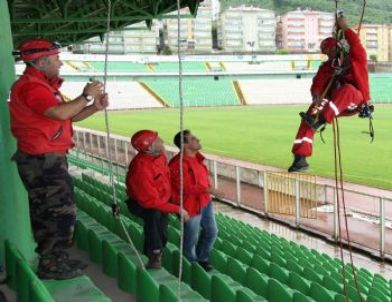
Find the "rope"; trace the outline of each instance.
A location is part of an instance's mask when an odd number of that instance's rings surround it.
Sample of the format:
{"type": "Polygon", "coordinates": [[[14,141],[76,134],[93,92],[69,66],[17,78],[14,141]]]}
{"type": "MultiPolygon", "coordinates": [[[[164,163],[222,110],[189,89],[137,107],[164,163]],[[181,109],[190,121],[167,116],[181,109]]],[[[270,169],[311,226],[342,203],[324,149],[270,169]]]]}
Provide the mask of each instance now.
{"type": "Polygon", "coordinates": [[[367,2],[366,0],[363,0],[363,4],[362,11],[359,24],[358,29],[358,35],[359,35],[361,30],[363,21],[366,8],[367,2]]]}
{"type": "Polygon", "coordinates": [[[181,5],[180,0],[177,0],[177,50],[179,69],[179,92],[180,114],[180,161],[179,165],[180,181],[180,218],[181,222],[180,227],[181,227],[180,240],[180,246],[179,267],[178,278],[177,297],[181,302],[181,291],[183,267],[183,254],[184,232],[184,225],[183,206],[184,192],[183,169],[184,151],[183,153],[184,136],[183,132],[184,128],[184,106],[182,81],[183,67],[182,65],[181,50],[180,44],[181,40],[180,34],[181,34],[180,22],[181,20],[180,15],[181,5]]]}
{"type": "MultiPolygon", "coordinates": [[[[336,191],[338,219],[339,232],[340,254],[342,265],[343,291],[347,302],[350,301],[347,290],[346,269],[344,259],[343,245],[342,230],[340,212],[340,195],[342,197],[344,220],[345,222],[347,242],[349,248],[349,252],[350,262],[355,282],[356,289],[361,301],[363,301],[359,288],[356,273],[354,267],[354,263],[348,225],[345,201],[343,171],[341,152],[340,139],[340,130],[337,115],[333,122],[334,148],[335,181],[336,191]],[[340,194],[339,193],[339,184],[340,186],[340,194]]],[[[338,1],[340,0],[335,0],[336,36],[336,40],[339,41],[339,35],[344,33],[338,29],[338,16],[339,12],[338,1]]],[[[339,54],[338,44],[336,47],[336,62],[339,64],[343,64],[344,58],[344,53],[342,49],[339,54]]]]}
{"type": "MultiPolygon", "coordinates": [[[[347,216],[345,199],[344,188],[343,172],[341,152],[340,139],[340,130],[338,120],[339,119],[335,118],[334,126],[337,128],[334,132],[335,139],[334,139],[335,161],[335,176],[337,193],[338,193],[338,178],[339,182],[342,199],[344,219],[345,223],[347,242],[349,250],[350,263],[352,270],[356,288],[361,301],[363,301],[360,291],[356,273],[355,270],[353,257],[352,252],[352,248],[349,231],[347,216]],[[339,177],[337,171],[339,169],[339,177]]],[[[341,254],[343,266],[343,270],[344,288],[347,299],[346,284],[346,274],[343,255],[343,243],[341,231],[340,212],[340,201],[339,194],[337,194],[338,201],[338,215],[340,243],[341,254]]]]}
{"type": "MultiPolygon", "coordinates": [[[[109,175],[110,183],[112,190],[112,211],[115,218],[118,219],[125,234],[127,239],[136,255],[138,259],[141,268],[144,269],[144,264],[122,220],[119,207],[117,203],[116,196],[116,191],[114,179],[113,166],[111,144],[110,145],[111,134],[109,121],[108,112],[107,108],[104,108],[105,125],[106,135],[106,139],[105,150],[106,156],[109,162],[109,175]]],[[[106,29],[107,33],[105,46],[104,67],[104,73],[103,77],[104,85],[104,93],[106,93],[107,80],[108,64],[109,41],[110,35],[111,9],[112,9],[111,0],[107,0],[107,27],[106,29]]]]}

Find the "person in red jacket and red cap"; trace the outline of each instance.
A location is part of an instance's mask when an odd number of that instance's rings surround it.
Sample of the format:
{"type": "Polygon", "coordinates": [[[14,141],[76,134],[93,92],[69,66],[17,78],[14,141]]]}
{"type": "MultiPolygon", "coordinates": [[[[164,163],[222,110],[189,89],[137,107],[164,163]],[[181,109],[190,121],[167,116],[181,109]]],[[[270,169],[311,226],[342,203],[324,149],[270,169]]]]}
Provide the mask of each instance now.
{"type": "Polygon", "coordinates": [[[361,43],[358,35],[352,30],[348,28],[347,21],[343,15],[337,18],[337,27],[342,30],[349,47],[349,52],[338,69],[337,50],[344,46],[334,38],[330,37],[321,42],[321,53],[328,55],[328,61],[322,64],[313,80],[311,90],[313,101],[307,113],[301,112],[302,121],[292,148],[292,152],[295,157],[293,162],[287,171],[292,172],[304,171],[309,168],[306,158],[312,155],[313,139],[315,133],[320,127],[326,123],[331,123],[335,117],[352,115],[358,113],[362,106],[370,100],[367,64],[367,55],[365,50],[361,43]],[[333,81],[329,87],[330,81],[334,77],[333,81]]]}
{"type": "Polygon", "coordinates": [[[66,155],[69,149],[73,147],[72,132],[72,121],[79,121],[108,106],[108,96],[102,93],[102,85],[99,81],[88,84],[84,87],[82,94],[73,101],[65,102],[59,89],[63,81],[59,76],[59,71],[62,63],[59,57],[60,45],[53,41],[42,39],[31,39],[20,44],[14,53],[17,61],[22,59],[26,64],[26,68],[23,74],[12,86],[9,105],[11,117],[11,130],[17,141],[17,151],[13,157],[17,164],[19,174],[28,192],[31,224],[33,233],[37,246],[36,250],[39,255],[38,276],[44,279],[66,279],[81,275],[80,268],[86,267],[80,261],[69,259],[66,250],[72,243],[76,218],[76,211],[72,181],[68,173],[66,155]]]}
{"type": "MultiPolygon", "coordinates": [[[[163,251],[167,241],[168,213],[175,213],[180,214],[180,208],[177,204],[170,203],[172,194],[169,170],[163,142],[157,132],[149,130],[142,130],[135,133],[131,139],[131,144],[139,153],[131,160],[128,170],[126,180],[127,194],[129,198],[127,204],[130,212],[144,220],[144,252],[149,258],[146,268],[157,269],[161,268],[161,264],[163,251]]],[[[188,221],[189,217],[187,211],[183,210],[184,219],[188,221]]]]}
{"type": "Polygon", "coordinates": [[[174,143],[181,151],[171,160],[169,164],[171,175],[173,194],[173,202],[180,205],[180,194],[181,188],[180,183],[180,157],[182,151],[183,153],[183,205],[191,217],[185,224],[184,229],[184,239],[183,248],[185,257],[192,262],[197,262],[207,271],[211,270],[212,268],[208,261],[210,253],[212,249],[218,233],[213,207],[211,199],[211,193],[217,197],[223,197],[223,193],[213,188],[209,178],[209,172],[204,162],[204,157],[200,152],[201,146],[199,139],[188,130],[183,130],[184,141],[183,148],[181,148],[181,132],[177,133],[174,139],[174,143]]]}

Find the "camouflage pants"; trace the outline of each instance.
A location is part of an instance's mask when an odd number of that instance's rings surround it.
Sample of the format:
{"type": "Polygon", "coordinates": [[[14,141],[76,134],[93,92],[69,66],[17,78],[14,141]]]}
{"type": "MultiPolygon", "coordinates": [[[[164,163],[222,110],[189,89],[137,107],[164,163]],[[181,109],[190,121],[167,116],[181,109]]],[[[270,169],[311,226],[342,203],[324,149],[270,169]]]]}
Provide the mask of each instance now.
{"type": "Polygon", "coordinates": [[[41,255],[49,255],[62,250],[72,245],[73,236],[76,219],[76,210],[72,180],[68,172],[68,166],[65,154],[57,153],[48,153],[41,155],[31,155],[18,151],[13,157],[17,164],[19,174],[28,193],[31,224],[34,237],[37,244],[37,253],[41,255]]]}

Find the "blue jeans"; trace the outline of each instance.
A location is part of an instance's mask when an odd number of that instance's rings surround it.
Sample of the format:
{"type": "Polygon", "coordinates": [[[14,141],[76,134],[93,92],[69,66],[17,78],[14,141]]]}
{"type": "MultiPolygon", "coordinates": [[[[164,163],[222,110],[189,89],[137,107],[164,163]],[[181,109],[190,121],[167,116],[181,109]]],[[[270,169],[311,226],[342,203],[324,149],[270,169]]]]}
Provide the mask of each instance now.
{"type": "Polygon", "coordinates": [[[184,228],[184,242],[183,244],[184,254],[187,259],[192,262],[194,261],[207,262],[209,257],[210,252],[217,237],[218,230],[216,224],[212,202],[210,201],[207,206],[202,209],[200,214],[191,218],[190,220],[185,223],[184,228]]]}

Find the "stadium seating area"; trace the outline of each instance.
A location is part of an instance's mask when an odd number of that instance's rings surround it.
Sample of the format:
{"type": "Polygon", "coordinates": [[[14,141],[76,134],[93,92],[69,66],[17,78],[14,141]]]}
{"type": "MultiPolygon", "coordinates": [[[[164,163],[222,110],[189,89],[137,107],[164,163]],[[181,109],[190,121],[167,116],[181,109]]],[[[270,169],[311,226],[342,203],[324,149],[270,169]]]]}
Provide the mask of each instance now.
{"type": "Polygon", "coordinates": [[[380,103],[392,103],[392,74],[371,74],[370,77],[370,82],[371,94],[373,102],[380,103]]]}
{"type": "MultiPolygon", "coordinates": [[[[188,296],[190,301],[203,301],[202,297],[213,302],[230,301],[274,301],[278,302],[289,301],[346,301],[343,291],[342,264],[339,260],[266,232],[224,215],[218,213],[216,217],[219,227],[219,236],[211,256],[211,262],[215,269],[212,273],[207,273],[197,264],[192,264],[183,259],[183,275],[184,289],[183,294],[188,296]]],[[[126,243],[126,236],[118,220],[114,219],[111,213],[111,187],[94,177],[83,174],[81,178],[75,177],[77,203],[80,210],[78,214],[77,241],[79,247],[88,251],[91,259],[102,264],[105,273],[118,279],[119,287],[131,293],[136,292],[139,301],[168,301],[162,298],[166,294],[174,298],[173,279],[178,275],[180,228],[180,223],[177,217],[171,215],[168,233],[169,240],[164,257],[164,269],[161,273],[143,271],[138,266],[135,255],[126,243]],[[149,293],[136,290],[146,288],[147,284],[152,287],[149,293]]],[[[392,291],[392,282],[377,274],[373,274],[365,269],[355,268],[363,301],[383,302],[391,301],[392,291]]],[[[141,252],[143,239],[142,230],[142,221],[129,213],[124,202],[126,196],[123,184],[117,183],[116,188],[117,201],[122,211],[122,219],[137,249],[141,252]]],[[[350,301],[362,301],[356,289],[351,266],[346,265],[346,288],[350,301]]],[[[73,163],[83,167],[86,161],[73,157],[73,163]]]]}
{"type": "MultiPolygon", "coordinates": [[[[112,72],[147,72],[149,71],[146,66],[145,64],[134,63],[130,62],[110,61],[108,63],[108,70],[112,72]]],[[[96,70],[94,71],[100,71],[100,72],[104,71],[104,62],[102,61],[92,61],[88,63],[96,70]]]]}
{"type": "MultiPolygon", "coordinates": [[[[215,215],[219,228],[219,234],[210,259],[215,270],[207,273],[196,263],[191,263],[184,259],[181,289],[182,301],[242,302],[261,301],[283,302],[298,301],[342,302],[347,301],[344,294],[341,261],[257,228],[219,213],[215,215]]],[[[78,209],[76,235],[76,243],[79,249],[87,252],[91,261],[102,267],[102,272],[108,276],[116,279],[119,289],[136,296],[137,301],[148,302],[178,301],[177,294],[179,263],[180,221],[175,215],[169,215],[168,243],[164,255],[162,270],[145,270],[141,266],[136,253],[128,242],[127,231],[140,254],[143,246],[143,233],[142,220],[130,214],[125,203],[126,195],[122,182],[116,183],[116,201],[121,209],[121,219],[113,217],[111,207],[113,201],[111,188],[104,177],[91,171],[102,171],[102,167],[70,154],[70,163],[79,169],[74,175],[75,193],[78,209]]],[[[7,242],[6,247],[6,261],[10,287],[16,290],[19,301],[71,301],[104,302],[111,301],[86,276],[64,281],[43,281],[38,278],[15,246],[7,242]]],[[[346,289],[349,301],[390,302],[392,295],[392,281],[361,268],[355,268],[362,300],[356,290],[352,267],[346,264],[346,289]]],[[[144,255],[140,255],[143,262],[147,260],[144,255]]]]}
{"type": "MultiPolygon", "coordinates": [[[[215,80],[211,77],[200,78],[202,77],[194,78],[183,78],[183,93],[185,106],[216,106],[239,105],[234,86],[231,80],[223,79],[215,80]]],[[[165,101],[170,107],[177,107],[180,103],[178,89],[179,86],[178,79],[161,78],[154,80],[146,80],[143,82],[147,85],[165,101]]]]}

